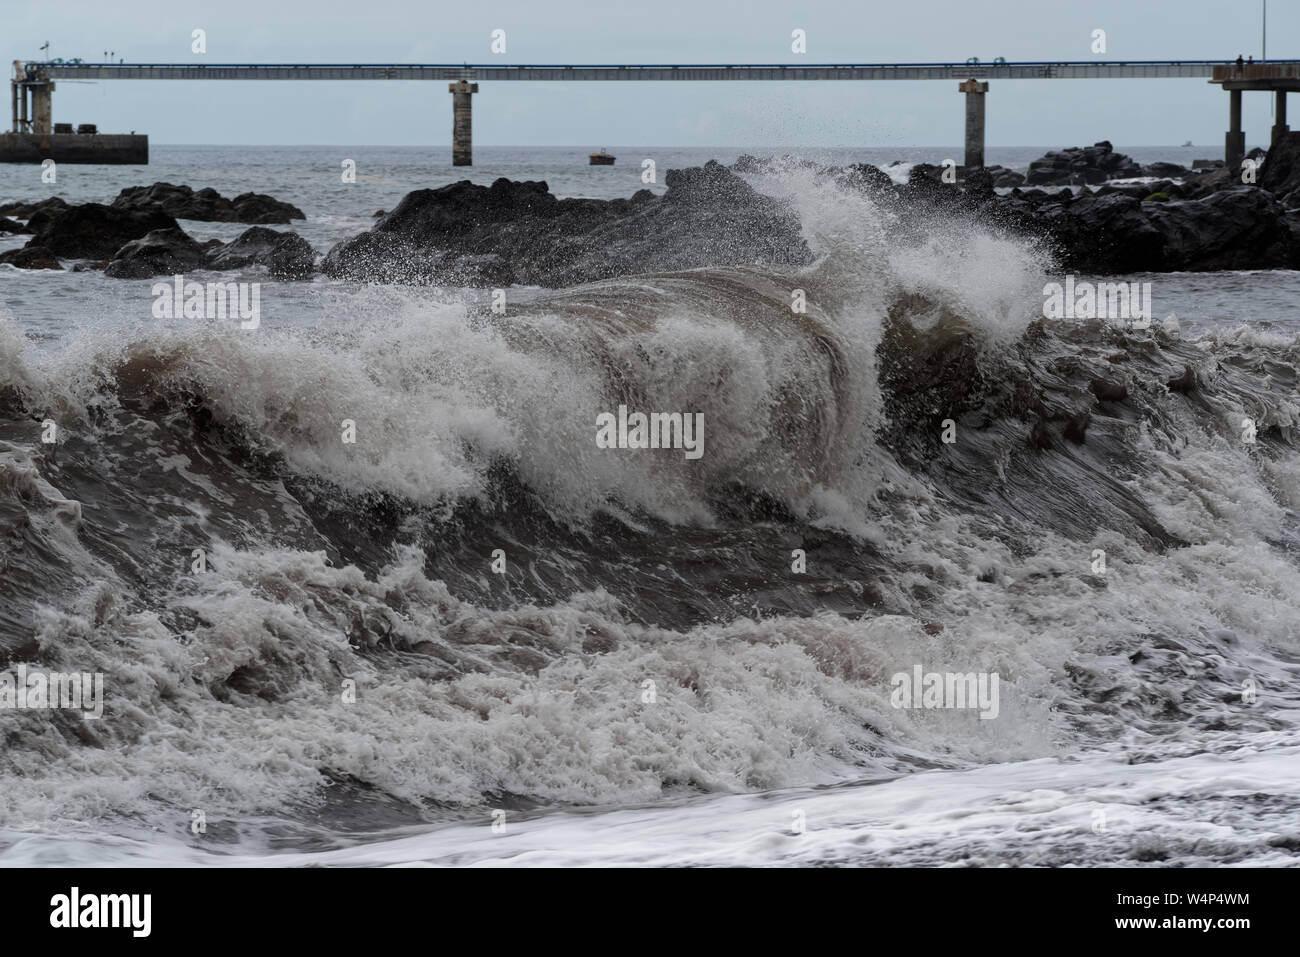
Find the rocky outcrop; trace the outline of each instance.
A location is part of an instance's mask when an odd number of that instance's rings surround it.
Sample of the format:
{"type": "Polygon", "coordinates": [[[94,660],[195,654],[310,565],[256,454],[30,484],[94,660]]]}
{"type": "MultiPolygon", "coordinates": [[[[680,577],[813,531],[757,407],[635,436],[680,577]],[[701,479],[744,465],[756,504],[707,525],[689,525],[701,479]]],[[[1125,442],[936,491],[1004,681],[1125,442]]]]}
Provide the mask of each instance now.
{"type": "Polygon", "coordinates": [[[1047,153],[1041,158],[1030,163],[1026,179],[1027,185],[1086,185],[1102,183],[1110,179],[1138,177],[1144,175],[1141,167],[1127,156],[1114,152],[1111,143],[1103,141],[1088,147],[1077,147],[1047,153]]]}
{"type": "Polygon", "coordinates": [[[213,189],[207,188],[195,191],[188,186],[158,182],[150,186],[130,187],[122,190],[112,203],[113,208],[129,210],[145,210],[157,207],[174,218],[201,221],[258,224],[286,224],[295,219],[305,219],[304,213],[296,207],[264,194],[246,193],[229,200],[213,189]]]}
{"type": "MultiPolygon", "coordinates": [[[[1014,172],[997,167],[958,171],[956,184],[942,167],[916,163],[904,185],[871,163],[832,169],[801,161],[743,158],[735,164],[745,177],[712,161],[702,167],[668,171],[662,197],[642,190],[626,200],[558,199],[544,182],[497,181],[486,187],[466,181],[410,193],[371,229],[335,245],[320,266],[328,276],[355,281],[485,286],[520,284],[557,287],[623,275],[726,265],[804,265],[812,261],[798,218],[786,204],[755,188],[763,176],[796,167],[831,178],[842,187],[862,191],[897,213],[895,228],[923,230],[935,214],[1043,240],[1065,269],[1101,274],[1143,271],[1297,268],[1300,262],[1300,133],[1283,139],[1270,153],[1259,185],[1242,185],[1240,172],[1220,167],[1188,171],[1174,164],[1149,164],[1139,172],[1182,174],[1145,183],[1102,183],[1089,189],[1017,187],[998,193],[1000,183],[1015,182],[1014,172]]],[[[56,198],[5,207],[30,214],[31,253],[4,260],[57,267],[59,257],[111,261],[105,275],[124,279],[205,269],[230,270],[264,266],[273,279],[301,279],[314,274],[314,252],[300,236],[255,225],[229,244],[194,242],[161,207],[173,190],[187,202],[211,203],[216,193],[159,185],[122,192],[125,208],[88,204],[71,208],[56,198]]],[[[1102,143],[1084,150],[1064,150],[1065,166],[1127,176],[1134,172],[1129,161],[1102,143]]]]}
{"type": "Polygon", "coordinates": [[[207,260],[207,251],[177,226],[151,232],[139,239],[128,243],[119,250],[104,271],[107,277],[133,279],[181,273],[205,267],[207,260]]]}
{"type": "Polygon", "coordinates": [[[61,258],[109,259],[126,244],[156,230],[177,228],[175,220],[160,209],[127,210],[91,203],[60,209],[46,208],[34,214],[29,223],[35,234],[27,245],[31,248],[44,248],[61,258]]]}
{"type": "Polygon", "coordinates": [[[1191,171],[1178,164],[1166,162],[1157,162],[1141,166],[1141,176],[1162,179],[1178,179],[1187,175],[1191,171]]]}
{"type": "Polygon", "coordinates": [[[0,254],[0,264],[7,264],[20,269],[48,269],[59,270],[63,268],[59,261],[48,249],[28,246],[0,254]]]}
{"type": "Polygon", "coordinates": [[[721,164],[711,162],[702,167],[666,173],[667,192],[659,198],[643,189],[628,200],[557,199],[543,182],[514,182],[500,178],[488,188],[464,181],[440,188],[411,192],[371,230],[333,246],[322,263],[322,271],[333,277],[362,281],[485,285],[526,284],[560,286],[627,274],[684,269],[707,265],[802,264],[812,261],[796,216],[780,202],[761,194],[721,164]]]}
{"type": "Polygon", "coordinates": [[[18,201],[0,205],[0,216],[8,216],[20,219],[29,219],[36,213],[43,210],[57,211],[69,208],[67,203],[61,197],[51,197],[45,200],[29,203],[18,201]]]}
{"type": "Polygon", "coordinates": [[[262,227],[252,227],[232,242],[224,245],[214,239],[199,244],[178,227],[154,231],[123,246],[103,271],[110,278],[133,279],[175,274],[208,269],[223,271],[264,265],[272,279],[307,279],[314,273],[314,252],[310,244],[294,233],[281,233],[262,227]]]}
{"type": "MultiPolygon", "coordinates": [[[[1268,190],[1280,198],[1290,196],[1300,191],[1300,132],[1289,132],[1272,145],[1265,157],[1259,174],[1258,185],[1262,188],[1268,190]]],[[[1300,205],[1300,201],[1293,204],[1300,205]]]]}
{"type": "Polygon", "coordinates": [[[1247,186],[1223,190],[1199,201],[1146,202],[1122,193],[1055,197],[1036,203],[1012,196],[989,210],[997,217],[1016,226],[1020,231],[1048,236],[1065,267],[1095,273],[1151,271],[1292,268],[1300,255],[1285,208],[1268,192],[1247,186]]]}
{"type": "Polygon", "coordinates": [[[997,165],[984,168],[992,180],[992,185],[997,188],[1014,188],[1025,184],[1027,177],[1019,172],[997,165]]]}
{"type": "Polygon", "coordinates": [[[240,269],[256,265],[265,265],[273,278],[295,279],[308,278],[314,271],[314,251],[309,243],[294,233],[284,233],[261,227],[253,227],[241,234],[237,239],[215,251],[207,263],[207,268],[218,270],[240,269]]]}

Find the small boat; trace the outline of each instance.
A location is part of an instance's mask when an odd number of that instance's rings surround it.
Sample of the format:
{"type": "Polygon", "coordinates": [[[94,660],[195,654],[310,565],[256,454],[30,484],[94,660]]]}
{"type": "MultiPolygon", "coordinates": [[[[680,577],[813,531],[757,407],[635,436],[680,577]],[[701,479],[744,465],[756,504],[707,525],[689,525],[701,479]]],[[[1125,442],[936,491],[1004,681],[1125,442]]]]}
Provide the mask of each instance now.
{"type": "Polygon", "coordinates": [[[1183,144],[1183,147],[1192,147],[1193,143],[1189,140],[1183,144]]]}
{"type": "Polygon", "coordinates": [[[601,152],[589,154],[589,165],[613,166],[615,162],[615,156],[602,151],[601,152]]]}

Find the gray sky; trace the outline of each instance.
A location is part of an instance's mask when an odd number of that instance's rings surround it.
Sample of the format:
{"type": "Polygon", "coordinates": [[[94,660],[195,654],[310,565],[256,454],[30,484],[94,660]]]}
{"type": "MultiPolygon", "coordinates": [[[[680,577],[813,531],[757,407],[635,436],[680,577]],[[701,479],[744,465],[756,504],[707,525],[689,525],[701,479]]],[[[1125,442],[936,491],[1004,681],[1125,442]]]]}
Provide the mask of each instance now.
{"type": "MultiPolygon", "coordinates": [[[[1233,58],[1261,52],[1261,0],[738,0],[521,0],[447,3],[424,0],[59,0],[5,0],[4,59],[36,58],[47,39],[54,57],[102,60],[106,48],[129,62],[223,62],[784,63],[992,60],[1090,59],[1093,29],[1107,32],[1107,59],[1233,58]],[[807,31],[808,55],[792,54],[789,34],[797,27],[807,31]],[[207,54],[191,53],[191,30],[207,30],[207,54]],[[491,31],[506,30],[507,55],[491,54],[491,31]]],[[[955,80],[926,82],[676,83],[482,83],[474,105],[474,138],[477,145],[816,146],[947,146],[961,143],[964,113],[955,80]]],[[[81,84],[62,81],[53,101],[56,122],[95,122],[106,132],[147,131],[155,143],[441,145],[450,143],[451,105],[445,82],[310,82],[122,81],[81,84]]],[[[988,145],[1074,145],[1107,138],[1119,145],[1169,145],[1189,140],[1222,152],[1228,96],[1201,80],[994,81],[988,100],[988,145]]],[[[1269,58],[1299,57],[1300,1],[1270,0],[1269,58]]],[[[1245,115],[1248,144],[1266,143],[1271,120],[1269,96],[1247,93],[1245,115]]]]}

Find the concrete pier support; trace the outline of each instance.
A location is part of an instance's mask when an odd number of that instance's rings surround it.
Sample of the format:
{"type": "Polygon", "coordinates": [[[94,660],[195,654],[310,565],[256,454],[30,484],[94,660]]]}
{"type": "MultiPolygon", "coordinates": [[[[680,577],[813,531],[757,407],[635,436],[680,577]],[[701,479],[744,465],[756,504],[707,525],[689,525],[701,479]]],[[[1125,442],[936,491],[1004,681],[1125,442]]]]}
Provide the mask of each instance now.
{"type": "Polygon", "coordinates": [[[1242,126],[1242,89],[1230,89],[1230,127],[1225,139],[1225,163],[1227,167],[1234,170],[1239,168],[1245,153],[1245,138],[1242,126]]]}
{"type": "Polygon", "coordinates": [[[449,84],[449,92],[453,94],[453,129],[452,156],[453,166],[472,166],[472,94],[478,93],[478,84],[462,80],[449,84]]]}
{"type": "Polygon", "coordinates": [[[34,84],[30,87],[32,100],[32,132],[39,135],[53,133],[52,114],[52,94],[56,85],[51,81],[34,84]]]}
{"type": "Polygon", "coordinates": [[[984,167],[985,111],[985,97],[989,87],[988,83],[970,79],[959,84],[959,91],[966,95],[965,156],[964,164],[967,171],[984,167]]]}
{"type": "Polygon", "coordinates": [[[1271,144],[1275,144],[1289,132],[1289,128],[1287,124],[1287,90],[1277,90],[1275,94],[1275,122],[1271,132],[1271,144]]]}

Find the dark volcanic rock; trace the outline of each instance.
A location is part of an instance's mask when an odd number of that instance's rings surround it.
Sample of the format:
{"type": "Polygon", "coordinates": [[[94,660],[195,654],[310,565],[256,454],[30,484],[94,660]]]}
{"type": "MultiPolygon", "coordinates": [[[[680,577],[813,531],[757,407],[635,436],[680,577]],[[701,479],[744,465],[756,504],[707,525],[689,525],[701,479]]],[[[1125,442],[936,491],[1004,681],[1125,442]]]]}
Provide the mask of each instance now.
{"type": "Polygon", "coordinates": [[[770,171],[771,165],[770,161],[766,159],[760,159],[749,154],[742,154],[732,165],[732,170],[738,173],[760,173],[770,171]]]}
{"type": "Polygon", "coordinates": [[[1138,199],[1120,194],[1100,196],[1084,194],[1077,199],[1045,203],[1037,208],[1033,223],[1054,238],[1068,267],[1104,273],[1158,269],[1163,257],[1164,237],[1150,224],[1147,210],[1138,199]]]}
{"type": "Polygon", "coordinates": [[[964,181],[965,190],[968,196],[975,199],[991,199],[995,194],[994,175],[986,168],[976,168],[967,172],[964,181]]]}
{"type": "Polygon", "coordinates": [[[1137,177],[1143,175],[1141,167],[1125,155],[1113,152],[1112,145],[1106,140],[1089,147],[1076,147],[1060,151],[1053,151],[1030,163],[1026,180],[1028,185],[1082,185],[1102,183],[1109,179],[1137,177]]]}
{"type": "Polygon", "coordinates": [[[314,272],[314,253],[309,243],[294,233],[284,233],[256,226],[244,232],[235,240],[216,251],[208,261],[209,268],[220,270],[244,268],[253,265],[266,265],[273,278],[307,278],[314,272]]]}
{"type": "Polygon", "coordinates": [[[223,197],[215,189],[207,188],[196,191],[187,186],[159,182],[147,187],[142,186],[123,189],[113,201],[113,208],[137,210],[160,208],[174,218],[201,221],[259,224],[283,224],[295,219],[305,219],[303,212],[293,205],[279,201],[265,194],[247,193],[237,196],[232,200],[223,197]]]}
{"type": "Polygon", "coordinates": [[[294,219],[306,219],[305,214],[299,209],[291,204],[277,200],[267,194],[245,193],[236,196],[231,202],[234,213],[233,221],[243,223],[268,224],[285,224],[294,219]]]}
{"type": "Polygon", "coordinates": [[[1269,149],[1259,176],[1258,185],[1281,197],[1300,189],[1300,132],[1289,132],[1269,149]]]}
{"type": "Polygon", "coordinates": [[[960,198],[961,194],[955,183],[945,183],[943,179],[944,167],[926,163],[917,163],[910,169],[906,186],[899,191],[899,195],[907,202],[918,202],[930,205],[941,205],[960,198]]]}
{"type": "Polygon", "coordinates": [[[204,249],[177,226],[150,232],[140,239],[128,243],[119,250],[103,273],[111,278],[148,278],[158,275],[184,273],[189,270],[201,268],[206,264],[207,257],[204,249]]]}
{"type": "Polygon", "coordinates": [[[993,181],[993,186],[997,188],[1014,188],[1025,184],[1026,176],[1016,171],[997,165],[985,167],[993,181]]]}
{"type": "Polygon", "coordinates": [[[1177,164],[1165,162],[1156,162],[1142,166],[1142,176],[1164,179],[1169,178],[1181,178],[1189,173],[1188,169],[1177,164]]]}
{"type": "Polygon", "coordinates": [[[1185,177],[1186,197],[1198,199],[1207,197],[1221,190],[1234,188],[1243,185],[1241,169],[1231,169],[1221,166],[1195,170],[1185,177]]]}
{"type": "Polygon", "coordinates": [[[311,277],[315,270],[315,253],[310,243],[295,234],[289,233],[281,240],[272,251],[267,263],[269,273],[273,278],[292,279],[306,279],[311,277]]]}
{"type": "Polygon", "coordinates": [[[1249,186],[1222,190],[1200,201],[1142,202],[1130,196],[1116,194],[1101,196],[1088,194],[1069,201],[1042,204],[1024,216],[1034,229],[1046,231],[1054,240],[1067,267],[1099,273],[1150,271],[1289,268],[1300,250],[1292,236],[1292,228],[1282,204],[1265,191],[1249,186]]]}
{"type": "Polygon", "coordinates": [[[886,173],[875,165],[862,163],[849,165],[836,175],[836,182],[842,187],[872,192],[892,191],[894,186],[892,178],[886,173]]]}
{"type": "Polygon", "coordinates": [[[69,208],[67,203],[61,197],[52,197],[33,203],[15,202],[0,205],[0,215],[14,217],[20,219],[28,219],[37,212],[43,210],[57,211],[69,208]]]}
{"type": "Polygon", "coordinates": [[[0,217],[0,234],[22,234],[30,232],[30,228],[19,222],[4,217],[0,217]]]}
{"type": "MultiPolygon", "coordinates": [[[[386,282],[430,282],[484,286],[520,283],[555,287],[621,275],[716,265],[801,265],[812,261],[796,218],[784,203],[762,194],[728,169],[712,162],[703,167],[667,173],[668,192],[659,198],[642,189],[629,200],[556,199],[545,183],[498,180],[488,188],[464,182],[409,194],[370,230],[335,245],[320,266],[334,278],[386,282]]],[[[1293,268],[1300,264],[1300,215],[1266,190],[1233,182],[1230,169],[1189,173],[1182,184],[1168,179],[1146,184],[1106,184],[1095,190],[1013,188],[1003,196],[994,192],[1005,171],[975,170],[955,184],[942,182],[943,167],[917,163],[902,187],[872,164],[821,170],[843,188],[864,192],[895,214],[900,235],[941,217],[1042,240],[1064,268],[1101,275],[1145,271],[1293,268]]],[[[1096,168],[1119,176],[1139,172],[1104,143],[1083,151],[1096,168]]],[[[780,172],[782,165],[749,159],[739,165],[759,176],[780,172]]]]}
{"type": "Polygon", "coordinates": [[[36,232],[27,245],[32,248],[42,247],[63,258],[109,259],[126,244],[153,231],[177,228],[176,220],[157,208],[141,211],[124,210],[93,203],[71,207],[61,211],[44,210],[34,216],[29,224],[36,232]]]}
{"type": "Polygon", "coordinates": [[[56,257],[47,248],[27,246],[19,249],[8,251],[0,255],[0,263],[8,264],[21,269],[59,269],[63,268],[56,257]]]}
{"type": "Polygon", "coordinates": [[[1267,193],[1253,186],[1240,186],[1221,191],[1199,202],[1173,202],[1147,205],[1153,225],[1165,239],[1163,268],[1170,270],[1206,270],[1288,268],[1293,266],[1299,248],[1295,245],[1283,205],[1267,193]]]}
{"type": "Polygon", "coordinates": [[[333,246],[322,263],[322,271],[331,277],[380,282],[439,282],[470,285],[532,284],[555,287],[627,274],[685,269],[708,265],[805,264],[811,261],[797,218],[781,203],[761,194],[723,166],[713,162],[701,167],[666,174],[667,193],[658,198],[642,190],[630,200],[557,199],[543,182],[514,182],[501,178],[487,188],[465,181],[410,193],[371,230],[333,246]]]}

